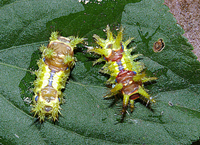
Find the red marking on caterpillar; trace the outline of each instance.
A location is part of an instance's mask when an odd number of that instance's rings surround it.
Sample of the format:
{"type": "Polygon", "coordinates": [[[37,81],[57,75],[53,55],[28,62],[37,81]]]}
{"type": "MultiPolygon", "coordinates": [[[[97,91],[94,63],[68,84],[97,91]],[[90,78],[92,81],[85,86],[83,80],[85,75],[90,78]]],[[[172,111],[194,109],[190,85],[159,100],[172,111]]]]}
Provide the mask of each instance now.
{"type": "Polygon", "coordinates": [[[63,97],[62,94],[61,89],[65,88],[65,84],[70,74],[70,70],[74,65],[75,64],[74,49],[78,43],[80,43],[85,39],[72,36],[68,37],[66,37],[58,36],[58,32],[52,32],[50,39],[50,41],[47,47],[43,46],[40,49],[42,53],[42,57],[38,62],[39,69],[36,72],[37,79],[34,82],[34,88],[33,105],[32,112],[34,112],[34,116],[37,115],[40,121],[43,122],[46,116],[53,119],[53,121],[58,120],[58,114],[61,114],[60,111],[61,108],[60,105],[63,101],[63,97]]]}
{"type": "Polygon", "coordinates": [[[151,102],[155,103],[155,100],[145,91],[143,83],[154,80],[158,79],[154,77],[148,78],[150,77],[146,77],[144,70],[144,65],[142,62],[138,62],[134,61],[140,54],[135,55],[131,55],[131,53],[134,48],[127,49],[127,45],[133,40],[133,38],[129,38],[128,40],[124,42],[122,41],[123,33],[123,28],[119,31],[117,36],[115,39],[108,25],[106,29],[107,31],[107,39],[105,40],[101,38],[97,35],[95,34],[92,36],[96,39],[96,43],[101,46],[98,48],[88,47],[88,52],[93,52],[102,56],[98,59],[94,64],[104,61],[106,61],[106,63],[101,70],[102,73],[109,74],[110,76],[109,81],[108,79],[107,84],[112,84],[112,88],[109,94],[105,95],[104,98],[111,97],[120,93],[123,95],[122,119],[122,122],[124,118],[128,107],[129,102],[130,104],[131,112],[133,112],[134,106],[134,100],[135,100],[141,97],[146,98],[147,102],[151,101],[151,102]]]}

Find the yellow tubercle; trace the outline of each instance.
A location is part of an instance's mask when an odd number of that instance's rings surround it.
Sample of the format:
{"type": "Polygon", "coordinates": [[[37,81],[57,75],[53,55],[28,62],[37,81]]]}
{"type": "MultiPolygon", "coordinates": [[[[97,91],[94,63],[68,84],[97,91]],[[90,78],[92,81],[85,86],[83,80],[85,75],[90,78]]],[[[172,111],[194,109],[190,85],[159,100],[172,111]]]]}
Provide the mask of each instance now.
{"type": "Polygon", "coordinates": [[[136,74],[133,78],[134,83],[135,82],[139,82],[140,81],[145,77],[145,73],[143,72],[144,73],[136,74]]]}
{"type": "Polygon", "coordinates": [[[96,40],[96,43],[102,47],[103,49],[106,45],[106,41],[98,36],[99,35],[94,34],[93,36],[96,40]]]}
{"type": "Polygon", "coordinates": [[[55,54],[53,49],[49,48],[50,49],[45,49],[44,54],[43,52],[43,57],[51,59],[54,55],[57,55],[55,54]]]}
{"type": "Polygon", "coordinates": [[[109,84],[115,84],[116,82],[115,81],[116,77],[114,76],[110,76],[110,77],[107,81],[106,83],[109,84]]]}
{"type": "Polygon", "coordinates": [[[143,83],[155,80],[159,79],[158,78],[154,77],[148,77],[150,78],[145,77],[141,79],[143,80],[142,81],[143,83]]]}
{"type": "Polygon", "coordinates": [[[105,61],[106,60],[102,57],[98,59],[93,63],[93,66],[97,64],[98,63],[105,61]]]}
{"type": "Polygon", "coordinates": [[[128,106],[129,100],[129,98],[130,96],[126,94],[123,94],[123,107],[128,106]]]}
{"type": "Polygon", "coordinates": [[[75,60],[73,56],[67,55],[66,55],[64,59],[64,63],[67,64],[73,63],[71,65],[73,66],[75,64],[75,60]]]}
{"type": "Polygon", "coordinates": [[[146,98],[154,103],[157,102],[151,97],[150,96],[150,95],[146,92],[142,86],[139,86],[138,93],[146,98]]]}
{"type": "MultiPolygon", "coordinates": [[[[117,38],[116,36],[115,43],[113,45],[113,49],[116,50],[121,49],[121,45],[123,37],[123,31],[124,31],[123,27],[121,27],[119,32],[118,33],[117,38]]],[[[126,46],[127,45],[123,46],[126,47],[126,46]]]]}
{"type": "Polygon", "coordinates": [[[76,47],[77,44],[82,43],[85,39],[86,38],[82,38],[71,36],[69,37],[68,37],[71,41],[70,40],[70,44],[73,48],[76,47]]]}
{"type": "Polygon", "coordinates": [[[134,108],[134,100],[130,100],[130,104],[131,112],[133,112],[134,108]]]}
{"type": "Polygon", "coordinates": [[[43,52],[46,48],[47,50],[47,47],[43,45],[40,47],[40,51],[43,52]]]}
{"type": "Polygon", "coordinates": [[[111,93],[115,94],[119,93],[119,91],[123,88],[123,84],[121,83],[116,83],[114,88],[111,89],[111,93]]]}
{"type": "MultiPolygon", "coordinates": [[[[130,43],[131,43],[131,41],[135,38],[133,37],[131,38],[130,38],[124,42],[125,47],[126,46],[130,43]]],[[[131,52],[132,50],[133,49],[135,48],[130,48],[131,52]]]]}
{"type": "Polygon", "coordinates": [[[115,39],[113,39],[113,35],[111,31],[110,32],[110,28],[108,24],[106,28],[107,35],[107,39],[110,43],[111,42],[115,39]]]}
{"type": "Polygon", "coordinates": [[[58,34],[57,30],[56,32],[52,32],[50,37],[50,41],[54,41],[57,40],[58,34]]]}
{"type": "Polygon", "coordinates": [[[110,54],[110,50],[98,48],[92,48],[94,49],[89,49],[88,52],[93,52],[100,55],[107,56],[110,54]]]}

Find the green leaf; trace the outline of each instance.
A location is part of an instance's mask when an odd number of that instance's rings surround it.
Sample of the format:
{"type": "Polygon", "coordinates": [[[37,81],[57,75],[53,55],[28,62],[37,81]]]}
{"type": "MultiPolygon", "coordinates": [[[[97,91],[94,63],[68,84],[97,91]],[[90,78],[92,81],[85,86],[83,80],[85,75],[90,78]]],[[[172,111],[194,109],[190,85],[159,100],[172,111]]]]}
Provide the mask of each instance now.
{"type": "Polygon", "coordinates": [[[162,4],[164,0],[143,0],[113,1],[109,0],[101,2],[93,1],[90,3],[85,4],[72,0],[46,0],[36,1],[32,0],[22,1],[13,1],[1,2],[0,17],[0,42],[1,46],[0,55],[0,140],[1,144],[120,144],[190,144],[194,141],[198,140],[200,133],[200,63],[196,60],[196,56],[191,52],[192,47],[182,35],[185,31],[178,25],[167,7],[162,4]],[[137,46],[134,52],[144,54],[139,61],[144,62],[147,69],[148,76],[156,76],[158,79],[155,83],[146,85],[152,97],[156,98],[156,103],[152,105],[151,109],[147,108],[141,101],[135,103],[135,111],[131,114],[127,114],[123,123],[118,122],[122,105],[122,100],[103,100],[102,96],[108,93],[109,89],[104,85],[109,76],[98,73],[103,64],[92,67],[92,62],[99,57],[87,53],[81,44],[75,51],[75,55],[78,60],[75,67],[72,72],[63,94],[65,99],[65,103],[61,105],[62,111],[58,122],[54,123],[48,120],[41,124],[35,121],[36,120],[30,112],[31,108],[30,103],[33,94],[31,90],[35,77],[32,72],[38,69],[37,62],[41,55],[38,49],[42,44],[47,45],[49,36],[51,31],[58,31],[64,36],[73,35],[88,38],[88,45],[96,46],[92,38],[92,34],[97,34],[103,38],[107,38],[103,31],[108,23],[116,35],[115,29],[121,25],[125,27],[124,36],[124,41],[131,37],[135,37],[134,41],[129,47],[137,46]],[[157,53],[153,52],[153,45],[161,37],[165,43],[165,47],[162,52],[157,53]]]}
{"type": "Polygon", "coordinates": [[[1,24],[0,22],[1,34],[0,38],[1,40],[0,44],[2,48],[6,48],[11,46],[15,46],[29,43],[38,42],[44,41],[49,35],[49,31],[47,31],[51,28],[46,26],[48,22],[54,19],[74,13],[76,13],[84,10],[84,7],[79,3],[75,1],[71,0],[70,0],[66,2],[66,0],[43,0],[37,1],[32,0],[28,0],[24,1],[16,1],[12,3],[3,6],[0,11],[1,15],[0,16],[1,24]]]}

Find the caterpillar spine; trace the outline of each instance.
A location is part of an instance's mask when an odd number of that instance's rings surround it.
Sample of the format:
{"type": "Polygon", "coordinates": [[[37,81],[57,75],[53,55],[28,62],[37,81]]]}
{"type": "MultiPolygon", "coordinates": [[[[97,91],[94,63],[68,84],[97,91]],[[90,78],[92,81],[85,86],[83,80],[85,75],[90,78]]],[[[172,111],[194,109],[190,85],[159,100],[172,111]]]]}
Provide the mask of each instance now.
{"type": "Polygon", "coordinates": [[[48,116],[49,120],[51,117],[54,121],[58,120],[58,115],[61,114],[60,109],[61,109],[60,105],[63,101],[63,97],[62,94],[61,89],[65,88],[65,84],[70,74],[70,72],[72,68],[75,64],[74,49],[78,43],[84,42],[84,38],[80,38],[72,36],[67,37],[59,36],[58,37],[58,32],[52,32],[51,34],[50,41],[47,47],[43,46],[39,49],[42,53],[42,57],[38,62],[39,69],[36,72],[37,79],[34,82],[34,87],[33,91],[34,91],[32,112],[34,112],[34,116],[38,116],[39,119],[42,123],[45,119],[45,116],[48,116]]]}
{"type": "Polygon", "coordinates": [[[103,97],[106,98],[119,94],[120,92],[123,96],[122,117],[122,121],[121,119],[122,122],[124,118],[128,107],[129,102],[130,104],[131,112],[133,112],[134,106],[134,101],[142,96],[148,100],[148,102],[150,101],[154,103],[156,102],[146,91],[144,87],[143,83],[158,79],[155,77],[146,77],[144,70],[144,65],[142,62],[138,62],[134,61],[140,54],[135,55],[131,55],[131,53],[134,48],[127,49],[127,45],[135,38],[130,38],[126,41],[124,42],[122,41],[123,37],[123,30],[122,26],[116,38],[114,38],[109,26],[107,26],[106,31],[107,35],[107,39],[105,40],[99,37],[98,35],[94,34],[93,37],[94,37],[96,42],[100,47],[95,48],[93,47],[88,47],[88,52],[92,52],[101,55],[101,58],[100,58],[93,63],[95,64],[104,61],[106,62],[102,69],[101,68],[100,72],[111,75],[107,82],[107,84],[111,84],[113,86],[109,94],[103,97]]]}

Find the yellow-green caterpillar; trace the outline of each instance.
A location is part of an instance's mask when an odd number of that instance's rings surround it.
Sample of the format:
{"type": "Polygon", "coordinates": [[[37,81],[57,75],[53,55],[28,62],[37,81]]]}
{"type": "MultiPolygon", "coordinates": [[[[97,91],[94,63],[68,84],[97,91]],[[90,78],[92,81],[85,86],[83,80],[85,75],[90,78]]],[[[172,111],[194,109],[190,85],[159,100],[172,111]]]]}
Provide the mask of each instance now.
{"type": "Polygon", "coordinates": [[[78,43],[84,42],[84,38],[80,38],[72,36],[68,37],[66,37],[58,36],[58,32],[52,32],[50,39],[50,41],[47,47],[43,46],[40,49],[42,53],[42,57],[38,62],[39,69],[36,72],[37,79],[34,82],[34,88],[33,105],[32,112],[34,112],[34,115],[37,115],[39,120],[42,122],[45,120],[45,116],[46,116],[53,119],[53,121],[58,120],[58,114],[62,114],[60,112],[60,105],[63,101],[63,97],[62,94],[61,89],[65,88],[65,84],[70,74],[70,69],[75,65],[74,49],[78,43]]]}
{"type": "Polygon", "coordinates": [[[123,30],[122,26],[121,29],[118,34],[116,38],[114,38],[109,26],[108,25],[106,29],[107,33],[107,39],[105,40],[99,37],[98,35],[94,34],[94,38],[96,39],[96,43],[101,46],[99,48],[95,47],[88,47],[88,52],[93,52],[102,56],[101,58],[97,60],[94,64],[104,61],[106,62],[106,63],[101,70],[102,73],[109,74],[110,78],[107,82],[107,84],[111,84],[112,88],[110,94],[109,94],[103,97],[110,97],[118,94],[122,94],[123,98],[122,117],[122,122],[123,120],[125,115],[128,107],[129,102],[130,103],[131,111],[132,112],[134,108],[134,101],[142,96],[147,100],[152,102],[156,102],[155,101],[146,91],[143,83],[157,79],[158,78],[152,77],[146,77],[146,75],[144,71],[144,65],[142,62],[138,62],[134,61],[140,54],[135,55],[131,55],[133,48],[128,50],[127,46],[133,39],[134,38],[129,38],[128,40],[124,42],[122,41],[123,37],[123,30]]]}

